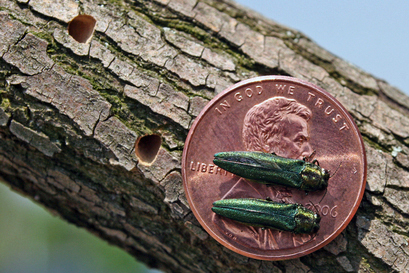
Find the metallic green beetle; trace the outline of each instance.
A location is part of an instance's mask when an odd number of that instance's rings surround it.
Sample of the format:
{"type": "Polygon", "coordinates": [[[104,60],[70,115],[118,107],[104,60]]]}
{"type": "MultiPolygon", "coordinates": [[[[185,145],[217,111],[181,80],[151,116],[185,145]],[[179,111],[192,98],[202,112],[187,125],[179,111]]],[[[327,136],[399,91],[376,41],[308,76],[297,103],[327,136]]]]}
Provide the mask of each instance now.
{"type": "Polygon", "coordinates": [[[245,199],[226,199],[217,201],[213,203],[212,211],[220,215],[247,225],[257,227],[261,227],[293,232],[294,234],[307,233],[315,233],[319,230],[321,217],[317,214],[299,204],[276,203],[272,201],[259,199],[245,199]]]}
{"type": "Polygon", "coordinates": [[[213,161],[215,164],[227,171],[245,178],[269,185],[269,184],[280,185],[300,189],[306,191],[313,191],[323,189],[327,187],[330,176],[329,171],[324,169],[319,166],[317,161],[307,162],[306,160],[290,159],[267,153],[257,152],[236,151],[234,152],[221,152],[214,155],[215,159],[213,161]]]}

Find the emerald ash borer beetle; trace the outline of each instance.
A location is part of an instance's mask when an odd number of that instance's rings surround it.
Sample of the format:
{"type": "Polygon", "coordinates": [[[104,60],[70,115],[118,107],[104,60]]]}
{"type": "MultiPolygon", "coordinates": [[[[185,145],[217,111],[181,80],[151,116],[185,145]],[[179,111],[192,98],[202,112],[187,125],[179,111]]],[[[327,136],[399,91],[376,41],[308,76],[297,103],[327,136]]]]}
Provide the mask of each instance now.
{"type": "Polygon", "coordinates": [[[296,234],[307,233],[314,233],[319,230],[321,217],[317,214],[299,204],[278,203],[268,200],[242,198],[244,199],[227,199],[219,200],[213,203],[212,211],[219,215],[223,216],[249,226],[275,229],[283,231],[289,231],[296,234]]]}
{"type": "Polygon", "coordinates": [[[310,162],[306,160],[291,159],[278,156],[274,154],[258,152],[236,151],[231,152],[221,152],[215,154],[213,162],[218,166],[229,172],[245,178],[269,185],[280,185],[300,189],[306,191],[313,191],[326,189],[330,175],[329,171],[320,167],[317,160],[310,162]]]}

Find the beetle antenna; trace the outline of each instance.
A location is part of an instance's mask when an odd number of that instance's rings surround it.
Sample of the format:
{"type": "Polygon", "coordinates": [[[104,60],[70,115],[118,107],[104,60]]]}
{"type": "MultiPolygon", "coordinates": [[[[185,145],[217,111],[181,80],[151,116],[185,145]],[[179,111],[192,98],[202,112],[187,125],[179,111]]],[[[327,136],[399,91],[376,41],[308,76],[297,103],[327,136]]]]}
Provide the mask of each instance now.
{"type": "Polygon", "coordinates": [[[310,200],[309,200],[311,204],[312,204],[315,209],[317,214],[319,214],[319,210],[318,210],[316,205],[310,200]]]}
{"type": "Polygon", "coordinates": [[[315,156],[316,152],[316,150],[314,150],[309,156],[305,157],[303,157],[303,161],[309,162],[311,159],[312,158],[315,156]]]}
{"type": "Polygon", "coordinates": [[[341,162],[334,173],[335,174],[333,174],[329,177],[332,178],[338,171],[341,166],[341,165],[343,161],[341,161],[341,162]]]}

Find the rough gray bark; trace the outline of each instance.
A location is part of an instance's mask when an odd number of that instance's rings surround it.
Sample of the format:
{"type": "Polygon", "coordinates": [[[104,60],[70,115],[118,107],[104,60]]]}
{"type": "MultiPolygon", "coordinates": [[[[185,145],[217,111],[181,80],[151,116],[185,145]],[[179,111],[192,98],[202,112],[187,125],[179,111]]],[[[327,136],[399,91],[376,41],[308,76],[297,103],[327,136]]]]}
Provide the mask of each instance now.
{"type": "Polygon", "coordinates": [[[409,98],[383,81],[375,78],[319,47],[301,33],[277,24],[227,0],[161,0],[143,1],[61,0],[55,1],[27,0],[0,0],[0,179],[21,193],[32,198],[71,223],[83,227],[127,251],[150,266],[171,272],[342,272],[349,271],[372,272],[409,271],[408,227],[409,189],[409,98]],[[368,160],[367,190],[356,217],[339,237],[325,248],[300,259],[277,262],[258,261],[240,256],[224,248],[206,234],[192,215],[184,196],[180,172],[181,153],[188,129],[194,118],[211,98],[228,86],[240,80],[267,74],[291,75],[312,82],[324,88],[342,102],[354,118],[365,140],[368,160]],[[66,33],[67,23],[79,13],[90,14],[97,20],[96,30],[90,44],[79,44],[66,33]],[[133,151],[138,136],[153,133],[161,135],[163,142],[156,159],[151,165],[141,164],[133,151]]]}

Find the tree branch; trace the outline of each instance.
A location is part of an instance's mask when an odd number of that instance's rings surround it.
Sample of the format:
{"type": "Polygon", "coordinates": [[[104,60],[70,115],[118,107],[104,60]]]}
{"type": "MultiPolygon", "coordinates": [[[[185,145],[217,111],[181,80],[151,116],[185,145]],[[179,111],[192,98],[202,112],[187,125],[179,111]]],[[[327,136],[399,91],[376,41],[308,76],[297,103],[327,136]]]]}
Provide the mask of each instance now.
{"type": "Polygon", "coordinates": [[[150,266],[170,272],[300,272],[329,270],[333,272],[355,271],[376,272],[402,271],[408,268],[409,186],[409,98],[396,89],[319,47],[301,33],[280,25],[230,1],[194,0],[110,1],[82,1],[0,0],[0,57],[0,178],[14,189],[42,204],[68,221],[89,230],[104,239],[124,249],[150,266]],[[228,250],[207,235],[191,213],[184,194],[180,172],[181,153],[186,135],[193,120],[210,99],[233,83],[256,76],[267,74],[289,75],[317,84],[335,96],[353,116],[365,140],[368,160],[367,190],[357,215],[342,235],[323,249],[297,260],[276,262],[259,261],[243,257],[228,250]],[[79,13],[91,15],[98,21],[90,44],[77,43],[66,31],[67,23],[79,13]],[[139,136],[159,134],[163,141],[153,163],[145,164],[136,158],[134,145],[139,136]]]}

